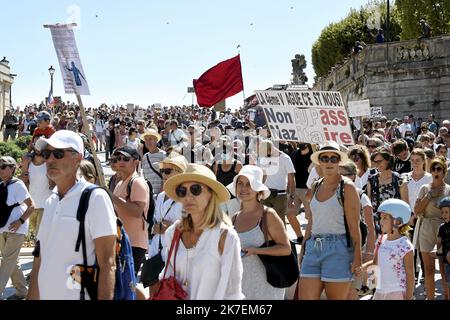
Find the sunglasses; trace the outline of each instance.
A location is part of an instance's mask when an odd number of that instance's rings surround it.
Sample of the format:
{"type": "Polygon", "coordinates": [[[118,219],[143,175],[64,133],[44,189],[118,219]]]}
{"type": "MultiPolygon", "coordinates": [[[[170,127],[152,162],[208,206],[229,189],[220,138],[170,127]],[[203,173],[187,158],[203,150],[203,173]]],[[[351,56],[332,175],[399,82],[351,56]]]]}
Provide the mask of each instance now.
{"type": "MultiPolygon", "coordinates": [[[[202,186],[198,184],[192,184],[189,189],[191,194],[194,196],[199,196],[202,192],[202,186]]],[[[177,187],[175,191],[176,191],[176,195],[180,198],[182,198],[186,197],[187,193],[187,188],[180,185],[180,186],[177,187]]]]}
{"type": "Polygon", "coordinates": [[[164,169],[160,169],[161,174],[164,174],[169,175],[174,171],[175,171],[174,169],[170,168],[162,168],[164,169]]]}
{"type": "Polygon", "coordinates": [[[6,165],[4,164],[0,166],[0,169],[3,170],[4,170],[8,167],[13,167],[10,165],[6,165]]]}
{"type": "Polygon", "coordinates": [[[367,148],[372,149],[377,148],[377,146],[375,145],[367,145],[367,148]]]}
{"type": "Polygon", "coordinates": [[[443,168],[440,166],[435,166],[430,169],[431,172],[436,172],[434,171],[439,172],[443,172],[443,168]]]}
{"type": "Polygon", "coordinates": [[[65,152],[69,152],[74,153],[76,152],[72,150],[59,149],[49,150],[50,149],[46,149],[42,151],[41,152],[41,156],[46,160],[48,160],[53,153],[54,158],[59,160],[60,159],[64,158],[65,152]]]}
{"type": "Polygon", "coordinates": [[[331,163],[335,164],[339,162],[340,162],[340,157],[338,156],[333,156],[329,157],[327,156],[323,156],[319,158],[319,161],[322,163],[327,163],[331,162],[331,163]]]}
{"type": "Polygon", "coordinates": [[[124,156],[116,156],[118,157],[111,158],[111,162],[114,163],[114,164],[119,162],[120,161],[128,162],[132,159],[130,157],[124,156]]]}

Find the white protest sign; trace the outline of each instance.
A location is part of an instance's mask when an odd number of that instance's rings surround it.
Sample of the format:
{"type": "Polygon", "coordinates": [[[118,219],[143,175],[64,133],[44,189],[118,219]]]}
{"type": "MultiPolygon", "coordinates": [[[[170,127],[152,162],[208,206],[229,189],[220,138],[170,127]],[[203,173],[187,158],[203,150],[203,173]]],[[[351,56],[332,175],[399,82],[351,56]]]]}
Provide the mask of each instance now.
{"type": "Polygon", "coordinates": [[[382,107],[372,107],[371,110],[371,115],[370,113],[371,118],[378,118],[382,116],[383,115],[382,111],[382,107]]]}
{"type": "Polygon", "coordinates": [[[134,111],[134,104],[130,103],[128,103],[127,106],[127,110],[129,113],[133,113],[134,111]]]}
{"type": "Polygon", "coordinates": [[[50,28],[56,53],[58,58],[64,84],[65,94],[90,95],[88,84],[86,78],[80,59],[72,27],[73,25],[61,24],[47,26],[50,28]]]}
{"type": "Polygon", "coordinates": [[[353,117],[370,116],[371,114],[370,101],[368,100],[361,100],[357,101],[349,101],[348,104],[348,109],[349,117],[353,117]]]}
{"type": "Polygon", "coordinates": [[[313,91],[271,91],[255,91],[257,98],[265,113],[268,126],[274,140],[294,141],[321,144],[331,140],[343,145],[354,145],[350,124],[341,94],[337,92],[313,91]]]}

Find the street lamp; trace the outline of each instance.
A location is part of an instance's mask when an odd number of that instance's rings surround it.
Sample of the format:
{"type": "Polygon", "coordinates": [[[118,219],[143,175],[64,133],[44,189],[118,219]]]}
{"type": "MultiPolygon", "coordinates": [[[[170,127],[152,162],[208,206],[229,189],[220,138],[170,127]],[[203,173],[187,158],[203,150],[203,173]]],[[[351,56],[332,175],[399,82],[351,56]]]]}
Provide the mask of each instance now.
{"type": "Polygon", "coordinates": [[[53,76],[55,72],[55,68],[54,70],[53,66],[49,66],[51,67],[48,69],[51,79],[51,91],[53,94],[53,76]]]}

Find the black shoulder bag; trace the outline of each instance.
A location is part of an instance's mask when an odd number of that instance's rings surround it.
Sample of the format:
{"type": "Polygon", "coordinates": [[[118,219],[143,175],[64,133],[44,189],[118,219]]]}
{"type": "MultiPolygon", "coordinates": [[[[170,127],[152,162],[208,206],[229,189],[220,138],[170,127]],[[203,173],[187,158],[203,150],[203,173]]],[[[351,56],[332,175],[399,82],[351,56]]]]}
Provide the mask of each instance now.
{"type": "MultiPolygon", "coordinates": [[[[299,275],[299,271],[297,253],[295,244],[290,240],[291,252],[289,255],[285,256],[258,255],[262,262],[266,270],[267,282],[274,287],[279,288],[287,288],[293,285],[298,279],[299,275]]],[[[263,219],[262,218],[263,227],[262,229],[264,234],[265,242],[261,247],[262,248],[276,245],[275,241],[272,240],[268,241],[267,214],[267,208],[264,208],[263,219]]]]}

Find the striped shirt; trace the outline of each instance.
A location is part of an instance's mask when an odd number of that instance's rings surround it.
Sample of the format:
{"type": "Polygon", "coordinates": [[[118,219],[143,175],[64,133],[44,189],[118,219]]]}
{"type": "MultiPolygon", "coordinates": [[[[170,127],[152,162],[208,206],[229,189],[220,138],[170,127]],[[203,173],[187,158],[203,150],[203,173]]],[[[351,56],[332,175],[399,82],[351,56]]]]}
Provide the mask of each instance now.
{"type": "Polygon", "coordinates": [[[153,153],[149,152],[145,154],[142,160],[142,165],[143,175],[146,180],[150,182],[153,188],[153,194],[159,194],[162,190],[162,180],[154,171],[150,166],[149,161],[150,161],[154,169],[159,173],[159,167],[158,163],[159,163],[166,158],[166,152],[162,150],[157,151],[159,152],[153,153]]]}

